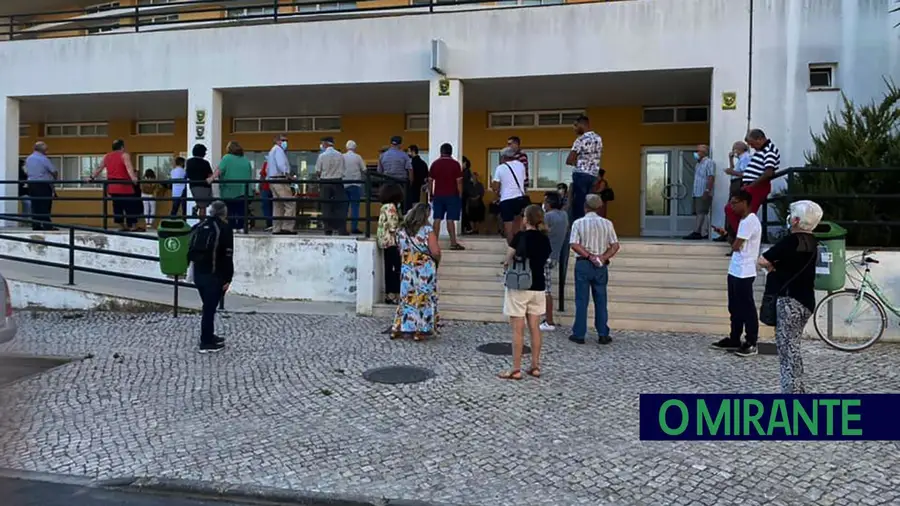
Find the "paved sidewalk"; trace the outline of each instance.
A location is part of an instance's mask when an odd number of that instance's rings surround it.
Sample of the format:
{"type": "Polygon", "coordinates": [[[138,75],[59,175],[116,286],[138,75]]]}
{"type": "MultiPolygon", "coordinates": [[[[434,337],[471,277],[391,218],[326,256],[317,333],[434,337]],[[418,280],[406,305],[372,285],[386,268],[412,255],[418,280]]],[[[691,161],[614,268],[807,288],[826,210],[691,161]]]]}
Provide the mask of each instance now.
{"type": "MultiPolygon", "coordinates": [[[[615,504],[871,505],[900,503],[900,452],[894,443],[758,442],[642,442],[638,440],[638,394],[642,392],[775,392],[778,386],[775,357],[738,358],[706,349],[711,337],[622,332],[609,347],[572,345],[561,332],[548,335],[543,378],[506,383],[494,378],[507,361],[473,351],[478,344],[509,339],[506,325],[449,323],[439,340],[425,343],[393,342],[381,333],[387,322],[371,318],[276,315],[232,315],[220,322],[230,348],[215,356],[198,355],[195,349],[197,317],[175,319],[161,314],[130,315],[94,314],[70,320],[60,313],[20,314],[21,332],[16,341],[0,348],[1,352],[92,357],[0,389],[0,467],[111,479],[129,476],[151,476],[391,498],[417,499],[469,506],[615,504]],[[409,386],[375,385],[360,378],[364,369],[396,364],[425,366],[436,371],[436,379],[409,386]]],[[[881,345],[859,355],[833,352],[817,342],[803,343],[810,386],[814,391],[879,392],[897,388],[898,347],[881,345]]]]}

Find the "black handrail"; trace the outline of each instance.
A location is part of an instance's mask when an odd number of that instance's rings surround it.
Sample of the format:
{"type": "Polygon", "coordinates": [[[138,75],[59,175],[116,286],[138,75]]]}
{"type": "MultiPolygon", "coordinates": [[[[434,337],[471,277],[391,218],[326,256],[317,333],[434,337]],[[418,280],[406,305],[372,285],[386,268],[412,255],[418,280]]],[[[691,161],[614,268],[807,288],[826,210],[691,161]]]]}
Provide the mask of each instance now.
{"type": "Polygon", "coordinates": [[[346,9],[346,0],[297,1],[248,4],[247,0],[187,0],[168,3],[117,7],[89,13],[84,8],[18,13],[7,16],[7,21],[0,23],[0,33],[8,34],[9,40],[25,39],[59,33],[70,34],[74,31],[97,29],[110,29],[86,35],[105,35],[132,31],[137,33],[149,31],[180,29],[186,27],[234,26],[329,19],[340,19],[364,16],[376,16],[388,14],[431,14],[441,12],[440,7],[448,7],[447,12],[458,12],[462,9],[469,10],[479,10],[489,8],[535,8],[543,5],[514,6],[500,5],[483,0],[418,0],[390,5],[372,5],[364,0],[352,9],[346,9]],[[239,9],[269,8],[264,13],[244,13],[237,16],[229,14],[239,9]],[[162,16],[192,14],[188,19],[158,19],[162,16]],[[318,7],[313,11],[300,10],[311,6],[318,7]],[[45,17],[56,17],[61,18],[50,21],[45,17]]]}

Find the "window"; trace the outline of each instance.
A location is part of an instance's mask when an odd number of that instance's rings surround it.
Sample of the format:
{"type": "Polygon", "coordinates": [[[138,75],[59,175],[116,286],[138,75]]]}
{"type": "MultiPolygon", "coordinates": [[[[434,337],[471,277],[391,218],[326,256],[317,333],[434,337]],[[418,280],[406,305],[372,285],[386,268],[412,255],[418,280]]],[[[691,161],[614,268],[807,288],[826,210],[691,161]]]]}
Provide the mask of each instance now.
{"type": "Polygon", "coordinates": [[[585,113],[583,110],[569,110],[565,111],[530,111],[508,112],[498,112],[489,114],[489,128],[527,128],[538,127],[542,128],[551,127],[562,127],[571,126],[577,118],[585,113]]]}
{"type": "Polygon", "coordinates": [[[502,0],[498,2],[497,1],[497,5],[504,6],[528,6],[551,5],[563,4],[565,0],[502,0]]]}
{"type": "Polygon", "coordinates": [[[115,9],[120,7],[120,2],[116,1],[114,2],[110,2],[88,6],[84,10],[85,14],[93,14],[110,10],[115,9]]]}
{"type": "MultiPolygon", "coordinates": [[[[572,167],[564,164],[571,148],[554,148],[530,150],[522,150],[528,156],[530,181],[529,190],[554,190],[559,182],[570,183],[572,167]]],[[[499,155],[501,150],[497,149],[488,151],[490,176],[493,177],[493,171],[499,164],[499,155]]]]}
{"type": "MultiPolygon", "coordinates": [[[[120,26],[118,19],[105,19],[97,21],[103,25],[101,26],[86,27],[87,34],[95,34],[109,32],[119,28],[120,26]]],[[[109,2],[85,7],[84,12],[86,15],[95,14],[116,9],[120,7],[120,2],[116,1],[117,2],[109,2]]]]}
{"type": "Polygon", "coordinates": [[[707,123],[709,114],[707,106],[680,106],[678,107],[647,107],[643,109],[643,124],[695,123],[707,123]]]}
{"type": "Polygon", "coordinates": [[[349,2],[321,3],[310,3],[296,6],[296,12],[301,13],[329,12],[340,11],[355,10],[357,7],[357,2],[349,2]]]}
{"type": "Polygon", "coordinates": [[[139,0],[138,5],[142,6],[149,5],[159,5],[171,3],[176,3],[183,0],[139,0]]]}
{"type": "Polygon", "coordinates": [[[337,116],[321,116],[313,117],[270,118],[234,118],[232,128],[232,133],[271,133],[294,132],[312,132],[341,131],[341,118],[337,116]]]}
{"type": "Polygon", "coordinates": [[[809,90],[836,89],[834,78],[836,64],[809,64],[809,90]]]}
{"type": "Polygon", "coordinates": [[[163,180],[169,178],[170,171],[174,163],[173,155],[169,154],[144,154],[138,156],[138,163],[139,177],[142,178],[146,170],[153,170],[157,179],[163,180]]]}
{"type": "Polygon", "coordinates": [[[170,135],[174,134],[174,121],[154,121],[152,122],[137,122],[135,129],[136,135],[170,135]]]}
{"type": "Polygon", "coordinates": [[[428,114],[407,114],[406,117],[406,131],[427,131],[429,128],[429,118],[428,114]]]}
{"type": "Polygon", "coordinates": [[[20,124],[19,127],[19,136],[22,137],[28,137],[30,134],[30,125],[26,124],[20,124]]]}
{"type": "MultiPolygon", "coordinates": [[[[103,158],[103,155],[52,155],[48,157],[59,172],[60,179],[65,180],[83,180],[89,177],[94,169],[99,166],[103,158]]],[[[101,187],[99,183],[86,184],[84,183],[62,183],[57,186],[67,188],[96,188],[101,187]]]]}
{"type": "Polygon", "coordinates": [[[106,137],[108,134],[108,127],[106,123],[86,123],[84,124],[49,124],[45,125],[45,137],[106,137]]]}
{"type": "Polygon", "coordinates": [[[257,7],[235,8],[227,10],[227,17],[232,18],[255,17],[271,16],[274,17],[275,9],[271,6],[260,6],[262,7],[257,7]]]}
{"type": "Polygon", "coordinates": [[[170,23],[178,21],[179,17],[178,14],[170,14],[164,15],[151,16],[141,19],[141,25],[154,24],[163,24],[170,23]]]}
{"type": "MultiPolygon", "coordinates": [[[[309,179],[315,172],[315,165],[319,152],[317,151],[294,151],[292,150],[287,153],[289,162],[291,166],[292,173],[303,179],[309,179]]],[[[253,177],[259,179],[259,172],[266,160],[269,151],[258,151],[256,152],[245,152],[246,159],[250,162],[253,169],[253,177]]]]}

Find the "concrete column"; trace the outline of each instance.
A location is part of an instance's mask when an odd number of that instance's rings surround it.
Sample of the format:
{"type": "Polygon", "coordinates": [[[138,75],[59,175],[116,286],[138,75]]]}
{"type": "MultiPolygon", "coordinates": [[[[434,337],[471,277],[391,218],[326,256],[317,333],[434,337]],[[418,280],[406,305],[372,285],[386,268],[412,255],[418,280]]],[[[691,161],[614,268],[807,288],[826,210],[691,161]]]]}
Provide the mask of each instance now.
{"type": "MultiPolygon", "coordinates": [[[[709,121],[710,131],[710,151],[717,168],[710,224],[723,227],[725,219],[724,208],[729,199],[729,189],[731,177],[723,172],[729,165],[728,155],[734,142],[745,138],[747,131],[747,114],[748,80],[746,65],[737,65],[726,67],[718,67],[713,69],[711,88],[712,92],[709,121]],[[723,93],[736,93],[735,109],[723,108],[723,93]]],[[[711,233],[709,237],[715,237],[716,233],[711,233]]]]}
{"type": "MultiPolygon", "coordinates": [[[[463,154],[463,83],[457,79],[444,80],[437,78],[430,81],[429,109],[429,157],[433,160],[439,156],[439,149],[442,143],[450,143],[453,147],[454,158],[461,162],[463,154]]],[[[449,237],[444,226],[438,233],[439,237],[449,237]]],[[[456,232],[461,233],[461,222],[456,221],[456,232]]]]}
{"type": "MultiPolygon", "coordinates": [[[[18,177],[19,143],[19,119],[20,109],[18,100],[7,97],[3,97],[0,101],[0,160],[3,164],[3,180],[10,181],[16,181],[18,177]]],[[[7,214],[18,214],[18,202],[14,200],[1,200],[0,205],[0,213],[7,214]]],[[[18,184],[0,184],[0,194],[4,197],[18,196],[18,184]]],[[[0,226],[16,226],[18,223],[2,221],[0,226]]]]}
{"type": "MultiPolygon", "coordinates": [[[[207,149],[206,159],[209,160],[215,170],[222,156],[222,99],[220,90],[205,88],[193,88],[188,90],[188,106],[187,157],[190,157],[194,145],[199,144],[205,145],[207,149]]],[[[214,184],[213,189],[214,195],[218,197],[218,188],[214,184]]],[[[189,201],[188,206],[189,216],[192,211],[193,205],[189,201]]]]}

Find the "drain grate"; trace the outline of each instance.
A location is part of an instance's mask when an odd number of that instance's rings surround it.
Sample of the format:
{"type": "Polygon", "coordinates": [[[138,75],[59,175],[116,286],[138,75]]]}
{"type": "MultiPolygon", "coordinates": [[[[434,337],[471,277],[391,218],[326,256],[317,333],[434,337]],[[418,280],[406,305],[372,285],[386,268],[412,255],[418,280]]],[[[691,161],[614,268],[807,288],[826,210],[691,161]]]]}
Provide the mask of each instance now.
{"type": "Polygon", "coordinates": [[[56,367],[64,365],[77,359],[48,357],[21,356],[7,355],[0,355],[0,386],[6,385],[27,377],[40,374],[48,371],[56,367]]]}
{"type": "Polygon", "coordinates": [[[363,378],[371,382],[386,384],[406,384],[422,382],[435,377],[435,373],[428,369],[412,366],[390,366],[367,370],[363,374],[363,378]]]}
{"type": "MultiPolygon", "coordinates": [[[[512,356],[512,345],[508,342],[495,342],[481,345],[476,348],[477,351],[491,355],[500,356],[512,356]]],[[[530,354],[531,350],[529,346],[523,346],[523,354],[530,354]]]]}

